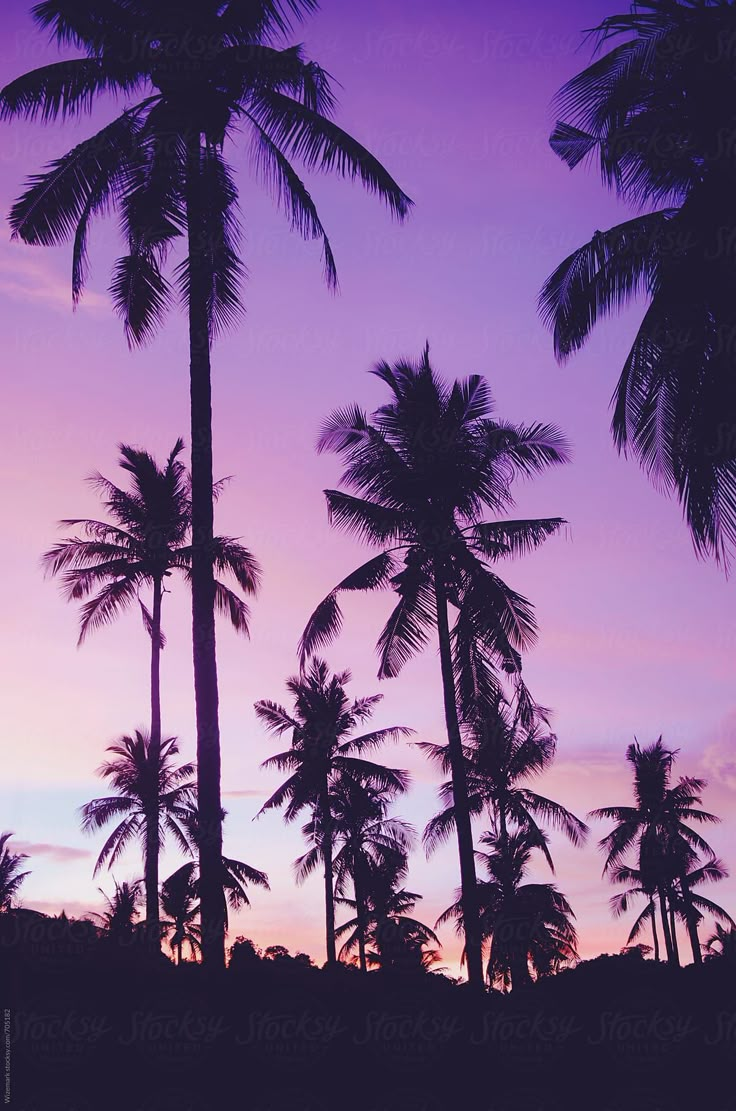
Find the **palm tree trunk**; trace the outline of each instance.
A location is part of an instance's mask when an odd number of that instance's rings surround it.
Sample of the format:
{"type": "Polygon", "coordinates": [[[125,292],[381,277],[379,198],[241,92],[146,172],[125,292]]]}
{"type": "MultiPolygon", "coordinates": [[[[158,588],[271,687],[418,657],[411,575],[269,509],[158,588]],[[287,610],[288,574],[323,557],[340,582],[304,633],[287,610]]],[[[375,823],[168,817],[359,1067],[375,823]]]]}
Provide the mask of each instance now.
{"type": "Polygon", "coordinates": [[[329,789],[326,785],[322,791],[320,802],[320,808],[322,812],[322,850],[324,866],[325,903],[326,921],[326,943],[327,963],[332,966],[336,964],[335,914],[334,897],[333,855],[330,800],[329,795],[329,789]]]}
{"type": "Polygon", "coordinates": [[[183,955],[183,939],[180,939],[177,944],[177,968],[182,963],[183,955]]]}
{"type": "Polygon", "coordinates": [[[671,935],[664,892],[660,889],[659,893],[660,911],[667,958],[668,963],[673,964],[674,960],[671,935]]]}
{"type": "Polygon", "coordinates": [[[367,973],[366,945],[367,919],[365,895],[359,875],[360,869],[360,862],[356,861],[355,873],[353,877],[353,882],[355,898],[358,936],[359,958],[359,965],[361,972],[367,973]]]}
{"type": "Polygon", "coordinates": [[[222,847],[221,766],[214,604],[215,595],[212,556],[213,522],[213,482],[210,354],[207,279],[202,254],[205,238],[201,181],[201,152],[199,131],[191,131],[187,138],[187,171],[186,192],[189,262],[189,343],[190,351],[192,558],[191,574],[193,663],[196,713],[199,832],[199,876],[203,965],[214,972],[225,967],[225,931],[221,874],[222,847]]]}
{"type": "Polygon", "coordinates": [[[161,733],[160,671],[162,580],[156,576],[153,582],[150,679],[151,715],[149,758],[152,779],[150,804],[146,818],[146,832],[144,874],[146,906],[146,926],[151,947],[160,947],[158,875],[159,841],[159,803],[158,772],[160,757],[161,733]]]}
{"type": "Polygon", "coordinates": [[[650,901],[649,904],[652,929],[654,952],[654,961],[659,962],[660,958],[659,939],[656,924],[656,910],[653,898],[650,897],[650,901]]]}
{"type": "Polygon", "coordinates": [[[695,964],[702,964],[702,953],[699,941],[697,923],[688,885],[684,876],[680,877],[680,885],[685,909],[688,933],[693,955],[693,960],[695,964]]]}
{"type": "Polygon", "coordinates": [[[676,967],[680,967],[679,949],[676,932],[676,924],[674,902],[670,893],[670,907],[669,911],[670,919],[670,926],[672,941],[673,963],[676,967]]]}
{"type": "Polygon", "coordinates": [[[447,598],[441,561],[436,557],[434,567],[434,582],[445,716],[451,765],[453,795],[460,866],[462,912],[469,983],[478,989],[483,990],[482,944],[480,932],[472,827],[469,810],[466,774],[457,709],[449,627],[447,598]]]}

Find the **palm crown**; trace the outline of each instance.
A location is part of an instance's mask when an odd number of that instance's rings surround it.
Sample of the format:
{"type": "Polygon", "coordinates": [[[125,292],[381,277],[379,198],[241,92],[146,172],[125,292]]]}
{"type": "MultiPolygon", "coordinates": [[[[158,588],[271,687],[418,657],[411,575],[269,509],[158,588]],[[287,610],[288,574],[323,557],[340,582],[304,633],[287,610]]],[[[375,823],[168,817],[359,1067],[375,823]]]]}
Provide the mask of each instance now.
{"type": "Polygon", "coordinates": [[[636,5],[630,13],[607,17],[595,31],[598,58],[562,88],[555,103],[562,117],[551,137],[552,148],[571,168],[597,157],[604,183],[639,213],[606,231],[597,231],[590,241],[567,257],[547,280],[540,296],[541,314],[553,330],[556,354],[563,360],[581,347],[597,322],[641,294],[647,307],[613,396],[613,436],[620,449],[630,447],[646,471],[680,498],[697,551],[728,562],[736,544],[736,460],[731,429],[736,418],[733,353],[735,287],[733,189],[736,166],[732,144],[735,77],[730,51],[722,48],[736,34],[736,8],[718,0],[652,0],[636,5]]]}
{"type": "MultiPolygon", "coordinates": [[[[80,529],[82,535],[64,539],[43,554],[43,563],[49,574],[61,576],[64,593],[70,601],[85,601],[80,616],[80,643],[92,631],[114,620],[124,609],[139,602],[146,630],[153,636],[155,624],[150,610],[140,596],[142,586],[160,589],[164,579],[177,570],[189,581],[192,561],[191,526],[191,491],[189,477],[180,456],[185,445],[179,438],[161,469],[149,453],[124,444],[119,445],[121,467],[130,477],[130,489],[122,489],[100,474],[92,475],[90,482],[101,494],[109,520],[69,519],[61,521],[63,528],[80,529]]],[[[261,569],[250,551],[236,539],[215,536],[212,546],[215,569],[222,575],[231,575],[246,596],[257,592],[261,569]]],[[[239,632],[248,633],[250,611],[245,601],[221,579],[215,581],[215,603],[239,632]]],[[[215,494],[220,492],[223,483],[216,483],[215,494]]]]}
{"type": "Polygon", "coordinates": [[[120,820],[100,851],[95,867],[95,874],[105,865],[111,868],[131,842],[139,838],[145,847],[148,822],[155,811],[159,817],[159,849],[166,833],[170,834],[180,850],[188,854],[192,851],[192,840],[188,827],[189,816],[196,799],[195,766],[191,763],[175,765],[174,758],[179,752],[176,737],[163,740],[157,755],[152,755],[149,736],[137,730],[134,736],[124,736],[106,749],[113,757],[100,765],[99,774],[109,782],[116,794],[90,801],[81,808],[82,828],[85,832],[93,832],[116,820],[120,820]]]}
{"type": "Polygon", "coordinates": [[[487,383],[478,375],[447,387],[430,366],[428,346],[419,364],[380,362],[373,372],[388,386],[392,398],[369,419],[358,406],[335,411],[323,426],[317,449],[337,451],[347,463],[341,480],[350,492],[325,491],[331,522],[384,551],[344,579],[318,607],[306,627],[301,644],[303,657],[332,639],[343,625],[337,596],[343,591],[393,588],[400,598],[379,638],[380,677],[395,677],[405,661],[425,645],[436,622],[433,573],[437,566],[445,590],[458,611],[455,633],[456,658],[466,685],[471,686],[486,655],[512,672],[520,669],[519,651],[534,643],[535,625],[530,604],[488,569],[487,563],[520,554],[538,546],[565,523],[561,519],[481,521],[484,509],[500,512],[514,505],[510,485],[515,475],[532,475],[568,458],[568,445],[559,431],[551,426],[518,427],[492,419],[493,403],[487,383]]]}
{"type": "Polygon", "coordinates": [[[23,863],[27,858],[27,854],[13,852],[9,845],[10,838],[13,836],[12,832],[3,832],[0,836],[0,911],[6,911],[10,909],[13,901],[21,885],[30,872],[21,870],[23,863]]]}
{"type": "Polygon", "coordinates": [[[83,7],[68,0],[48,0],[35,6],[34,17],[63,45],[72,44],[86,54],[34,70],[5,86],[0,101],[1,116],[52,119],[87,113],[101,93],[121,98],[129,105],[115,120],[34,177],[10,214],[13,232],[29,243],[53,244],[73,239],[72,289],[75,301],[81,294],[88,271],[87,244],[91,221],[114,207],[119,213],[127,250],[114,266],[110,292],[131,343],[150,339],[175,294],[187,304],[192,287],[188,257],[173,269],[173,286],[163,271],[171,246],[191,228],[194,208],[197,212],[210,333],[231,324],[240,309],[239,287],[244,271],[238,252],[237,189],[223,151],[225,136],[246,135],[253,171],[278,200],[296,231],[322,241],[326,278],[331,285],[337,281],[333,252],[309,192],[291,162],[296,159],[308,169],[359,179],[370,191],[380,194],[399,218],[407,214],[411,202],[377,160],[330,119],[336,104],[328,75],[297,46],[279,45],[295,20],[317,8],[311,0],[240,2],[145,0],[132,6],[123,0],[94,0],[83,7]],[[194,132],[198,137],[194,155],[198,170],[195,197],[189,165],[194,132]]]}

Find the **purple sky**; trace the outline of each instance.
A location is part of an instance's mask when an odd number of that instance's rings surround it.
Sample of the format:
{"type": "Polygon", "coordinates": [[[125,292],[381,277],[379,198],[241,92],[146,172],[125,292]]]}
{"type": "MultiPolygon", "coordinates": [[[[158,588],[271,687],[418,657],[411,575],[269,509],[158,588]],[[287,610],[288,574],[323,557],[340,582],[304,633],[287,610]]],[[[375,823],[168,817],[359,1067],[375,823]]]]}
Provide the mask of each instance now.
{"type": "MultiPolygon", "coordinates": [[[[624,750],[635,734],[645,744],[660,735],[680,750],[679,771],[710,779],[705,805],[725,819],[709,839],[728,862],[734,838],[736,793],[733,589],[719,570],[696,561],[678,506],[653,490],[634,463],[618,457],[610,441],[608,401],[640,314],[636,308],[599,329],[584,352],[560,369],[534,306],[541,282],[571,248],[626,215],[590,172],[570,173],[548,149],[552,95],[590,56],[580,33],[613,9],[598,0],[504,5],[472,0],[453,10],[436,0],[347,4],[329,0],[296,37],[342,84],[340,122],[380,156],[417,206],[403,228],[359,188],[328,178],[310,182],[337,257],[342,292],[334,297],[322,286],[318,245],[301,243],[250,174],[242,151],[228,151],[239,169],[247,266],[247,318],[214,349],[215,473],[236,476],[218,506],[218,531],[243,537],[264,565],[265,577],[249,643],[222,627],[219,652],[227,851],[270,873],[273,893],[256,892],[233,932],[305,949],[323,960],[320,881],[294,888],[290,862],[302,851],[298,826],[285,828],[277,814],[250,823],[275,779],[257,767],[274,749],[251,710],[256,698],[284,698],[283,679],[295,669],[295,643],[312,606],[364,556],[357,544],[329,530],[321,490],[338,482],[339,461],[313,453],[317,425],[332,407],[356,400],[369,409],[381,400],[381,385],[365,373],[377,359],[417,355],[428,338],[434,365],[447,376],[487,375],[504,419],[559,423],[575,445],[574,463],[518,490],[521,514],[565,516],[571,528],[535,556],[502,568],[507,581],[536,603],[541,640],[526,662],[527,680],[538,700],[553,708],[559,759],[539,789],[579,812],[629,799],[624,750]]],[[[111,876],[90,876],[101,838],[83,839],[74,808],[103,790],[93,774],[112,738],[146,723],[148,643],[135,613],[75,649],[77,614],[40,575],[39,558],[61,517],[97,515],[97,501],[82,479],[96,468],[117,481],[115,444],[124,440],[163,456],[189,425],[185,320],[176,312],[151,348],[130,354],[104,292],[118,245],[115,221],[95,225],[90,292],[75,315],[69,304],[70,249],[32,249],[0,237],[0,310],[6,372],[1,424],[5,538],[0,607],[4,622],[0,824],[28,846],[33,872],[22,891],[27,905],[72,913],[99,906],[98,884],[111,891],[111,876]]],[[[391,601],[381,597],[346,604],[346,632],[327,655],[333,666],[353,668],[355,694],[385,693],[376,722],[412,725],[421,739],[443,739],[437,659],[430,649],[396,680],[378,684],[373,646],[391,601]]],[[[597,826],[586,850],[557,847],[557,881],[574,903],[584,956],[621,947],[628,927],[611,920],[595,842],[607,829],[597,826]]],[[[193,756],[194,732],[187,594],[177,583],[165,600],[164,727],[193,756]]],[[[1,210],[6,213],[24,178],[91,132],[86,119],[60,127],[4,125],[0,170],[1,210]]],[[[55,56],[18,0],[5,4],[1,83],[55,56]]],[[[417,851],[409,885],[426,896],[418,914],[430,923],[448,903],[458,880],[452,845],[427,863],[417,851]]],[[[434,809],[435,773],[405,746],[384,752],[386,761],[413,769],[414,785],[399,812],[421,829],[434,809]]],[[[118,881],[141,873],[133,851],[114,872],[118,881]]],[[[736,880],[712,892],[734,911],[736,880]]],[[[455,963],[458,944],[446,931],[446,961],[455,963]]],[[[95,122],[111,119],[112,105],[96,109],[95,122]]]]}

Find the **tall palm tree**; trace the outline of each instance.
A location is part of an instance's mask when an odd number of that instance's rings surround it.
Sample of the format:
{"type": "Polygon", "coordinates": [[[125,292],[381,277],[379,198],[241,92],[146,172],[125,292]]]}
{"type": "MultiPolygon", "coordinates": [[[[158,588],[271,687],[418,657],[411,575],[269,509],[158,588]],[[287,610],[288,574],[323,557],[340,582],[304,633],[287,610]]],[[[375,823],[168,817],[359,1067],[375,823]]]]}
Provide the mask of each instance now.
{"type": "Polygon", "coordinates": [[[10,838],[15,835],[11,832],[7,831],[0,834],[0,912],[10,910],[20,887],[31,871],[20,871],[23,861],[28,859],[28,854],[13,852],[9,845],[10,838]]]}
{"type": "MultiPolygon", "coordinates": [[[[343,901],[351,889],[356,915],[359,964],[362,973],[367,971],[366,947],[368,931],[369,899],[376,870],[403,874],[415,835],[414,827],[401,819],[387,816],[388,807],[396,791],[365,786],[351,779],[337,781],[330,798],[330,826],[333,838],[333,868],[335,896],[343,901]]],[[[303,828],[302,833],[313,846],[294,863],[297,883],[303,882],[323,861],[323,840],[319,816],[314,816],[303,828]]]]}
{"type": "MultiPolygon", "coordinates": [[[[120,443],[120,467],[130,475],[130,490],[122,489],[98,473],[89,480],[100,491],[108,520],[71,519],[60,522],[64,528],[79,528],[82,534],[63,539],[44,554],[43,563],[49,574],[61,577],[64,594],[71,601],[87,600],[81,608],[79,643],[92,631],[112,621],[137,601],[151,642],[150,683],[151,718],[150,733],[151,760],[155,766],[161,742],[160,657],[165,641],[162,631],[162,603],[165,581],[176,570],[191,579],[193,551],[191,540],[191,492],[189,476],[180,457],[184,444],[179,438],[161,469],[149,453],[120,443]],[[151,589],[150,610],[139,594],[142,588],[151,589]]],[[[246,595],[256,593],[261,571],[251,553],[236,540],[218,536],[212,541],[217,574],[231,575],[246,595]]],[[[152,811],[147,824],[146,917],[153,938],[158,937],[158,811],[152,811]]],[[[250,610],[243,600],[219,578],[215,582],[216,607],[227,616],[237,631],[248,635],[250,610]]]]}
{"type": "MultiPolygon", "coordinates": [[[[565,807],[531,789],[527,782],[536,778],[551,766],[555,755],[557,739],[547,728],[546,718],[540,717],[539,708],[529,719],[521,704],[514,705],[500,696],[494,704],[481,706],[462,726],[463,744],[468,790],[468,807],[471,815],[489,814],[503,846],[512,825],[538,836],[538,846],[546,856],[550,868],[554,869],[539,821],[543,820],[562,833],[576,846],[583,845],[589,828],[565,807]]],[[[438,793],[445,808],[429,821],[423,835],[424,845],[430,854],[450,836],[457,823],[451,780],[442,784],[438,793]]],[[[417,745],[447,774],[451,771],[449,746],[421,742],[417,745]]]]}
{"type": "Polygon", "coordinates": [[[123,0],[43,0],[34,7],[34,19],[62,45],[77,47],[84,56],[41,67],[9,83],[0,94],[0,116],[52,120],[89,112],[103,95],[126,99],[127,106],[118,117],[32,178],[10,214],[12,232],[29,244],[55,244],[73,239],[72,296],[79,299],[88,273],[87,243],[91,220],[116,208],[121,220],[128,251],[114,265],[110,292],[130,345],[144,344],[155,334],[173,300],[182,299],[188,312],[192,462],[192,621],[200,803],[205,833],[201,847],[203,917],[207,922],[203,955],[205,964],[224,967],[224,924],[218,882],[221,854],[220,748],[214,614],[211,382],[210,354],[213,337],[235,323],[241,311],[240,285],[245,271],[239,256],[238,193],[232,168],[223,155],[225,140],[249,136],[248,155],[255,174],[283,208],[292,227],[306,238],[322,240],[326,282],[336,286],[335,257],[313,200],[294,164],[359,181],[368,191],[379,195],[398,219],[406,217],[412,202],[370,152],[331,120],[336,104],[328,75],[297,46],[283,46],[294,22],[316,9],[316,0],[141,0],[133,6],[123,0]],[[173,272],[173,285],[164,273],[164,264],[177,240],[184,241],[184,256],[173,272]]]}
{"type": "Polygon", "coordinates": [[[349,779],[375,790],[399,793],[407,789],[408,772],[377,764],[364,758],[363,753],[411,734],[412,730],[402,726],[391,726],[355,736],[354,731],[370,718],[382,695],[374,695],[350,701],[345,689],[352,677],[348,670],[331,675],[325,661],[312,659],[307,670],[288,679],[286,685],[295,702],[292,714],[279,704],[264,700],[254,704],[257,715],[275,737],[291,732],[291,748],[267,759],[261,766],[290,772],[289,777],[264,804],[258,815],[285,805],[285,820],[290,823],[305,807],[310,809],[319,829],[319,851],[324,867],[327,962],[332,965],[336,962],[335,928],[332,797],[341,780],[349,779]]]}
{"type": "Polygon", "coordinates": [[[323,425],[317,449],[336,451],[347,463],[341,480],[350,492],[326,490],[330,521],[382,551],[343,580],[315,610],[302,636],[301,649],[303,656],[332,640],[343,622],[337,596],[343,591],[393,588],[399,600],[379,638],[380,677],[393,677],[436,631],[439,645],[445,717],[449,745],[467,939],[469,979],[482,989],[483,979],[472,835],[457,702],[495,694],[494,665],[518,675],[521,667],[520,651],[533,643],[536,630],[531,604],[504,583],[488,564],[533,550],[563,525],[562,519],[482,521],[484,509],[500,514],[514,504],[510,486],[515,476],[535,474],[568,458],[568,444],[553,426],[518,427],[492,419],[493,403],[487,383],[477,375],[449,386],[432,370],[427,344],[420,362],[379,363],[373,371],[390,390],[390,400],[373,414],[371,421],[357,405],[335,411],[323,425]],[[449,606],[457,615],[450,629],[449,606]]]}
{"type": "Polygon", "coordinates": [[[98,774],[110,783],[115,795],[93,800],[81,808],[82,830],[89,833],[104,827],[113,821],[119,821],[100,851],[94,870],[95,875],[106,864],[110,869],[133,840],[140,840],[143,849],[146,897],[146,926],[152,942],[160,943],[158,877],[158,858],[166,833],[170,834],[182,852],[192,852],[192,842],[188,828],[189,813],[196,800],[195,764],[175,765],[174,758],[180,753],[176,738],[164,739],[156,750],[149,735],[137,730],[133,736],[123,736],[105,750],[114,756],[99,767],[98,774]],[[150,831],[154,825],[157,839],[153,843],[150,831]],[[155,914],[150,903],[155,903],[155,914]]]}
{"type": "MultiPolygon", "coordinates": [[[[500,982],[505,989],[523,987],[531,981],[530,966],[538,977],[550,974],[576,958],[577,933],[573,924],[574,914],[565,896],[552,884],[524,883],[533,850],[542,849],[547,857],[546,837],[528,829],[518,829],[510,833],[503,841],[496,831],[486,832],[480,842],[488,849],[477,854],[484,865],[488,879],[479,881],[479,898],[484,939],[490,941],[487,974],[490,983],[500,982]]],[[[455,920],[458,930],[462,930],[462,901],[458,900],[439,917],[437,925],[455,920]]]]}
{"type": "Polygon", "coordinates": [[[645,312],[614,392],[612,432],[619,451],[630,449],[650,476],[678,496],[697,551],[727,564],[736,549],[736,395],[734,372],[736,206],[733,191],[736,163],[732,141],[735,76],[731,51],[723,47],[736,37],[736,6],[718,0],[651,0],[633,5],[628,13],[606,17],[593,33],[596,60],[562,87],[555,102],[561,117],[551,137],[551,147],[571,168],[596,159],[604,181],[636,214],[606,231],[596,231],[591,240],[568,256],[549,277],[539,298],[542,315],[553,331],[556,355],[562,361],[582,347],[597,321],[642,296],[645,312]]]}
{"type": "Polygon", "coordinates": [[[672,766],[677,753],[665,748],[661,737],[650,746],[642,748],[636,740],[626,749],[626,758],[633,770],[634,806],[608,806],[592,811],[591,816],[616,822],[614,829],[598,843],[605,856],[604,875],[615,875],[628,852],[634,850],[637,860],[636,867],[642,879],[642,887],[656,889],[659,900],[661,921],[668,961],[679,965],[675,927],[678,894],[676,883],[680,883],[679,897],[689,918],[691,940],[694,930],[692,901],[686,876],[689,867],[700,853],[712,860],[716,858],[710,846],[687,822],[718,823],[717,817],[701,809],[701,796],[706,781],[682,776],[676,785],[671,786],[672,766]]]}

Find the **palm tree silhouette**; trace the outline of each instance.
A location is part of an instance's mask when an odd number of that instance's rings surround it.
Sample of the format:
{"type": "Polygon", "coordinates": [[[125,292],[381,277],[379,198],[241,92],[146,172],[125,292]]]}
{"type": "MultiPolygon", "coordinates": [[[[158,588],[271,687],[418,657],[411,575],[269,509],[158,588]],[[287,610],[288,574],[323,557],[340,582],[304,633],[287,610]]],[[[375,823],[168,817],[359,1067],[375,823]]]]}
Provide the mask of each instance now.
{"type": "Polygon", "coordinates": [[[307,624],[300,646],[303,658],[332,639],[343,625],[337,596],[343,591],[393,588],[400,598],[379,638],[379,677],[391,677],[438,632],[445,716],[450,753],[470,980],[480,989],[483,979],[472,834],[457,701],[469,704],[481,697],[493,698],[498,688],[494,667],[519,675],[521,665],[519,651],[534,643],[536,629],[530,602],[504,584],[487,563],[533,550],[563,525],[562,519],[481,521],[484,507],[500,513],[513,505],[511,482],[516,475],[533,475],[568,458],[568,446],[561,433],[552,426],[517,427],[491,419],[493,404],[487,383],[477,375],[448,387],[430,366],[428,344],[420,362],[379,363],[373,371],[389,389],[392,398],[369,418],[357,405],[334,412],[323,425],[317,450],[334,450],[347,461],[342,481],[351,492],[325,491],[331,523],[384,550],[345,578],[319,605],[307,624]],[[448,606],[458,615],[451,631],[448,606]]]}
{"type": "Polygon", "coordinates": [[[80,808],[83,832],[90,833],[103,828],[111,822],[121,819],[103,846],[94,868],[94,875],[105,865],[110,869],[133,840],[139,840],[143,848],[146,895],[146,924],[151,941],[160,944],[158,876],[158,858],[166,833],[170,834],[181,851],[190,853],[193,845],[188,825],[190,811],[196,800],[195,764],[176,765],[173,758],[180,754],[176,738],[164,739],[156,750],[146,732],[136,731],[133,737],[126,735],[105,749],[114,756],[99,767],[98,774],[109,782],[116,794],[93,800],[80,808]],[[156,828],[156,841],[152,842],[150,830],[156,828]],[[155,913],[150,905],[151,901],[155,904],[155,913]],[[156,885],[151,893],[154,876],[156,885]]]}
{"type": "Polygon", "coordinates": [[[705,943],[704,947],[709,958],[722,958],[736,964],[736,926],[732,925],[727,931],[720,923],[716,923],[714,931],[705,943]]]}
{"type": "Polygon", "coordinates": [[[629,885],[626,890],[619,892],[610,899],[610,906],[614,917],[619,917],[629,912],[632,901],[644,896],[647,904],[637,917],[627,937],[627,946],[632,944],[640,936],[645,925],[649,922],[652,932],[654,961],[660,961],[660,948],[656,920],[656,910],[655,897],[657,893],[656,882],[642,874],[641,870],[624,865],[619,865],[611,871],[611,880],[615,883],[625,883],[629,885]]]}
{"type": "MultiPolygon", "coordinates": [[[[150,687],[151,712],[150,747],[154,766],[161,740],[160,656],[165,640],[162,632],[161,615],[165,580],[176,570],[190,580],[192,565],[190,480],[180,456],[184,445],[179,438],[161,469],[149,453],[120,444],[120,467],[130,475],[130,489],[123,490],[98,473],[89,480],[101,493],[108,520],[71,519],[60,522],[63,528],[80,528],[82,535],[63,539],[44,554],[42,562],[49,574],[61,577],[65,597],[73,602],[88,599],[81,608],[79,645],[91,631],[106,625],[137,601],[151,642],[150,687]],[[150,610],[139,595],[142,588],[151,589],[152,602],[150,610]]],[[[261,570],[250,552],[235,539],[216,536],[212,542],[217,575],[231,575],[246,594],[256,594],[261,570]]],[[[158,812],[154,809],[148,817],[145,882],[146,890],[146,918],[153,938],[158,938],[158,812]]],[[[215,582],[216,607],[228,617],[236,631],[248,635],[250,609],[219,577],[215,582]]],[[[214,492],[219,493],[223,483],[217,483],[214,492]]]]}
{"type": "Polygon", "coordinates": [[[118,117],[32,178],[10,213],[12,233],[28,243],[50,245],[73,239],[72,296],[79,299],[88,271],[87,243],[91,220],[115,208],[120,215],[128,251],[114,266],[110,294],[131,346],[150,341],[176,297],[186,304],[189,330],[192,467],[192,615],[200,807],[204,831],[201,848],[205,964],[224,967],[224,924],[218,882],[221,854],[220,749],[214,615],[211,383],[210,351],[213,338],[236,322],[242,306],[240,288],[245,271],[239,256],[238,194],[233,171],[223,155],[224,139],[250,135],[249,160],[258,178],[280,204],[294,229],[306,238],[322,240],[326,281],[336,286],[335,258],[313,200],[293,164],[355,180],[385,200],[395,217],[404,218],[413,204],[375,157],[331,120],[336,104],[328,75],[297,46],[282,45],[294,22],[314,10],[314,0],[184,1],[174,4],[142,0],[133,8],[122,0],[94,0],[82,9],[57,0],[46,0],[33,10],[37,24],[50,30],[60,45],[78,47],[85,55],[39,68],[11,82],[0,93],[0,116],[50,120],[88,113],[104,95],[123,97],[130,103],[118,117]],[[173,285],[164,274],[164,262],[178,239],[185,241],[185,256],[173,271],[173,285]],[[191,47],[206,42],[206,51],[191,47]]]}
{"type": "Polygon", "coordinates": [[[341,960],[348,958],[357,946],[360,951],[361,937],[364,929],[366,942],[373,947],[366,950],[366,962],[386,971],[426,971],[437,960],[440,941],[432,929],[412,915],[413,909],[422,896],[401,886],[408,870],[408,853],[390,853],[370,863],[365,873],[366,888],[364,922],[360,920],[356,900],[342,897],[339,903],[355,911],[354,916],[342,924],[335,933],[338,938],[346,938],[340,953],[341,960]],[[437,949],[426,949],[433,944],[437,949]]]}
{"type": "MultiPolygon", "coordinates": [[[[468,790],[468,809],[473,816],[488,812],[497,830],[502,846],[508,838],[510,825],[527,830],[538,838],[538,848],[545,854],[550,868],[555,871],[538,820],[543,820],[562,833],[577,847],[583,844],[589,831],[584,823],[562,805],[532,790],[526,781],[536,778],[551,766],[555,755],[557,739],[549,730],[544,711],[518,699],[515,706],[505,698],[499,697],[493,705],[482,705],[462,726],[463,744],[468,790]]],[[[438,792],[445,809],[429,821],[423,835],[425,848],[429,854],[449,838],[457,823],[451,780],[442,784],[438,792]]],[[[417,745],[448,775],[451,770],[449,747],[420,741],[417,745]]]]}
{"type": "Polygon", "coordinates": [[[668,962],[679,965],[675,922],[679,899],[683,907],[693,947],[694,961],[701,960],[693,900],[687,878],[688,869],[701,853],[711,861],[716,861],[713,849],[687,822],[716,823],[721,819],[701,809],[701,794],[706,785],[704,780],[683,776],[675,786],[671,786],[672,766],[677,753],[665,748],[661,737],[650,746],[642,748],[636,740],[626,748],[626,758],[632,768],[635,802],[634,806],[608,806],[592,811],[590,816],[615,821],[614,829],[598,843],[605,856],[604,875],[615,876],[629,850],[634,850],[637,858],[636,868],[646,890],[655,889],[658,894],[662,927],[668,962]]]}
{"type": "Polygon", "coordinates": [[[550,138],[552,149],[572,168],[597,157],[604,184],[635,210],[635,216],[594,237],[559,264],[540,294],[541,314],[553,331],[556,356],[562,361],[582,347],[597,322],[643,294],[646,310],[614,392],[612,432],[619,451],[630,449],[657,484],[677,493],[697,551],[728,564],[736,546],[736,391],[734,387],[733,339],[736,317],[733,300],[736,217],[733,201],[733,151],[724,138],[732,134],[732,57],[722,46],[736,36],[736,9],[729,3],[653,0],[633,7],[630,13],[606,17],[593,33],[598,58],[561,88],[555,103],[562,116],[550,138]]]}
{"type": "Polygon", "coordinates": [[[289,823],[305,808],[310,808],[318,835],[318,851],[324,866],[327,963],[334,964],[336,960],[334,891],[333,832],[331,799],[336,786],[347,777],[358,784],[383,791],[402,792],[408,785],[408,773],[399,769],[389,768],[365,759],[362,754],[383,744],[409,735],[414,731],[402,726],[392,726],[353,736],[354,729],[370,718],[382,695],[375,695],[350,701],[344,687],[352,680],[348,670],[331,675],[325,661],[313,659],[304,673],[288,678],[286,685],[295,703],[291,714],[279,704],[266,700],[255,703],[256,714],[274,736],[291,732],[291,748],[265,760],[261,766],[290,772],[289,777],[262,806],[259,814],[285,805],[284,818],[289,823]]]}
{"type": "MultiPolygon", "coordinates": [[[[202,948],[204,942],[202,926],[193,924],[194,918],[201,914],[201,887],[198,860],[191,860],[182,865],[162,884],[162,903],[165,913],[170,914],[169,931],[173,926],[172,947],[177,944],[177,963],[181,963],[181,945],[185,940],[189,943],[192,954],[202,948]]],[[[219,880],[223,894],[223,911],[226,930],[228,926],[228,910],[238,910],[251,905],[247,891],[249,883],[270,891],[269,879],[265,873],[241,861],[222,856],[219,880]]]]}
{"type": "Polygon", "coordinates": [[[105,900],[106,906],[102,913],[93,913],[93,917],[97,919],[103,937],[111,943],[122,945],[130,944],[138,934],[138,909],[141,893],[141,881],[125,881],[120,884],[114,879],[115,890],[112,896],[108,896],[103,890],[99,889],[105,900]]]}
{"type": "MultiPolygon", "coordinates": [[[[491,984],[500,982],[505,990],[523,987],[531,982],[530,965],[537,977],[557,972],[565,964],[576,958],[577,935],[572,921],[574,914],[565,896],[552,884],[524,883],[532,852],[540,849],[548,860],[549,852],[545,833],[522,828],[513,831],[503,839],[494,831],[485,832],[479,840],[489,851],[479,851],[476,856],[484,864],[488,878],[478,883],[483,938],[491,941],[486,974],[491,984]]],[[[455,920],[458,933],[462,932],[462,901],[459,899],[438,918],[437,926],[455,920]]]]}
{"type": "Polygon", "coordinates": [[[9,839],[15,835],[11,832],[7,831],[0,834],[0,912],[9,911],[20,887],[31,871],[20,871],[23,861],[28,859],[28,854],[13,852],[9,845],[9,839]]]}
{"type": "MultiPolygon", "coordinates": [[[[367,972],[366,946],[368,938],[369,904],[374,872],[388,869],[397,874],[406,870],[407,858],[415,837],[414,827],[401,819],[387,816],[388,806],[397,793],[396,789],[377,789],[346,778],[336,783],[330,795],[330,820],[333,839],[333,869],[335,894],[342,903],[352,887],[353,898],[350,904],[355,908],[359,966],[362,972],[367,972]]],[[[294,863],[297,882],[302,883],[317,867],[322,860],[323,850],[319,817],[315,815],[302,829],[303,835],[313,846],[294,863]]]]}
{"type": "Polygon", "coordinates": [[[201,930],[196,920],[199,914],[196,886],[191,868],[186,866],[177,870],[163,882],[161,888],[161,907],[165,917],[161,924],[163,935],[168,937],[172,953],[176,952],[176,961],[179,966],[183,959],[183,947],[185,943],[189,946],[190,955],[194,960],[201,951],[201,930]]]}

